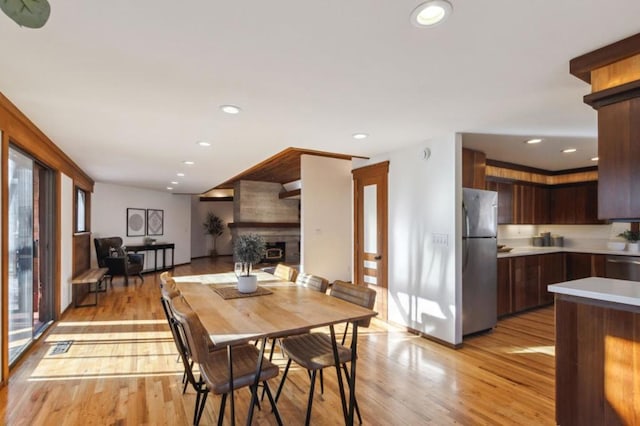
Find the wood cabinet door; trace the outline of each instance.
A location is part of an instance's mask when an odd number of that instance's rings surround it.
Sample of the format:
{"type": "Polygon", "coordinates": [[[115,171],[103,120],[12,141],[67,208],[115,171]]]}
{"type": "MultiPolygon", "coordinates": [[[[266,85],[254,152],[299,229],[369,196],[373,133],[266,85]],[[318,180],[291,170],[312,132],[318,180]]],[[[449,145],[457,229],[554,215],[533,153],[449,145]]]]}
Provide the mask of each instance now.
{"type": "Polygon", "coordinates": [[[537,255],[515,257],[512,259],[513,307],[513,311],[516,312],[537,306],[539,299],[539,264],[537,255]]]}
{"type": "Polygon", "coordinates": [[[566,280],[572,280],[590,277],[591,275],[591,254],[585,253],[566,253],[566,280]]]}
{"type": "Polygon", "coordinates": [[[507,182],[487,181],[486,186],[486,190],[496,191],[498,194],[498,224],[512,224],[513,223],[513,184],[507,182]]]}
{"type": "Polygon", "coordinates": [[[540,305],[548,304],[554,302],[554,294],[547,290],[548,285],[565,281],[565,253],[553,253],[539,256],[540,273],[539,302],[540,305]]]}
{"type": "Polygon", "coordinates": [[[575,189],[570,186],[559,186],[551,188],[550,222],[556,224],[574,224],[576,220],[576,196],[575,189]]]}
{"type": "Polygon", "coordinates": [[[485,189],[486,161],[486,156],[483,152],[462,148],[462,186],[468,188],[485,189]]]}
{"type": "Polygon", "coordinates": [[[510,258],[497,258],[497,313],[498,317],[510,314],[513,312],[512,303],[512,294],[511,275],[510,258]]]}
{"type": "Polygon", "coordinates": [[[638,141],[640,134],[640,97],[603,106],[598,109],[598,179],[598,217],[604,219],[611,219],[636,218],[640,217],[640,177],[637,172],[640,159],[640,145],[638,141]]]}

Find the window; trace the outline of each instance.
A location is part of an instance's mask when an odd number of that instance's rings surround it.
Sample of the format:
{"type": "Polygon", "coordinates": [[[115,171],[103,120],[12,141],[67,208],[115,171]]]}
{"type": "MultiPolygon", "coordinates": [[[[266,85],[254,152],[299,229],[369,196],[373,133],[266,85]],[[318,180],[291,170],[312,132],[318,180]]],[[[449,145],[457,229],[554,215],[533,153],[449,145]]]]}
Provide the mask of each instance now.
{"type": "Polygon", "coordinates": [[[86,192],[80,188],[76,188],[76,232],[87,232],[86,219],[86,192]]]}

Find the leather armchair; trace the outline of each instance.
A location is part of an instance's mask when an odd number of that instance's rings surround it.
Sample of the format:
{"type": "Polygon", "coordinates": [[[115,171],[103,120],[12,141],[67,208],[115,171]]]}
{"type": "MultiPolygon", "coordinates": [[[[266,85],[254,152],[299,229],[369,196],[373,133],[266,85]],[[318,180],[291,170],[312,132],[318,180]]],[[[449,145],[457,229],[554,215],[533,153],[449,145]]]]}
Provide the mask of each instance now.
{"type": "Polygon", "coordinates": [[[139,276],[143,283],[142,271],[144,267],[144,254],[132,253],[126,253],[122,246],[123,241],[121,237],[109,237],[107,238],[94,238],[94,242],[97,260],[99,267],[105,267],[109,269],[108,274],[110,282],[114,276],[123,276],[125,285],[128,285],[128,280],[129,276],[139,276]]]}

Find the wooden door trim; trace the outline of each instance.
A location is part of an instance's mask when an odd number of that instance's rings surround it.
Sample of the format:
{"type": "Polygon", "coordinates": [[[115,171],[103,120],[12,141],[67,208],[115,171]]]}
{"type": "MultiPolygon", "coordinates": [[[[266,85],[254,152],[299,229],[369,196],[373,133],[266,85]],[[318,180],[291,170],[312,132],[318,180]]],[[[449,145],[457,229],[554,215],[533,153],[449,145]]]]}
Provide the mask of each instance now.
{"type": "Polygon", "coordinates": [[[388,179],[389,161],[382,162],[352,170],[354,185],[354,234],[353,238],[354,244],[354,281],[358,284],[365,284],[358,282],[360,276],[364,275],[364,260],[375,260],[371,256],[367,256],[361,249],[361,243],[358,237],[364,234],[364,222],[361,220],[363,208],[363,198],[360,194],[359,186],[364,184],[368,180],[382,176],[384,177],[378,190],[383,204],[378,212],[382,228],[381,232],[384,236],[384,242],[381,247],[380,254],[385,261],[380,262],[379,276],[383,278],[384,285],[380,288],[388,288],[388,179]],[[363,259],[359,258],[362,251],[363,259]]]}

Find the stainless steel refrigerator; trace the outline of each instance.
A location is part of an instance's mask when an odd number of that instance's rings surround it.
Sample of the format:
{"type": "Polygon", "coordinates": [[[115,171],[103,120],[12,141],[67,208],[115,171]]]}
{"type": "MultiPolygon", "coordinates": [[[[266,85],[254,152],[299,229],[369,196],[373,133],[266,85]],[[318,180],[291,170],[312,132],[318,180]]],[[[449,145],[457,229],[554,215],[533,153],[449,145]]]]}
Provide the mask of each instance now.
{"type": "Polygon", "coordinates": [[[497,321],[497,192],[491,191],[463,188],[462,225],[462,298],[463,336],[494,328],[497,321]]]}

